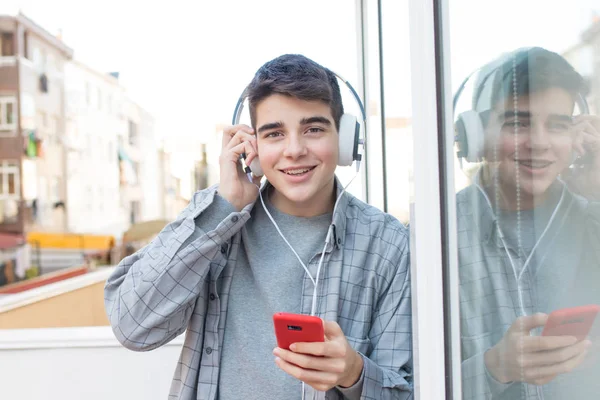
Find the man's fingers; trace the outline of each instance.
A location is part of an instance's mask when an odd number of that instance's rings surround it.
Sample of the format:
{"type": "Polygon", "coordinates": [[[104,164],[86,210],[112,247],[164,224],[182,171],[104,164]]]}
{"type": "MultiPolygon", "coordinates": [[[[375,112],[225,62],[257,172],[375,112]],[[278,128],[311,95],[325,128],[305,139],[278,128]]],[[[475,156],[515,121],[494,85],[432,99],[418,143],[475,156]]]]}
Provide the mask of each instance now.
{"type": "Polygon", "coordinates": [[[583,146],[589,149],[592,153],[597,153],[600,149],[600,134],[596,133],[593,134],[586,131],[582,132],[582,142],[583,146]]]}
{"type": "Polygon", "coordinates": [[[529,335],[530,331],[535,328],[542,326],[545,324],[548,317],[547,314],[537,313],[533,315],[519,317],[511,326],[509,329],[509,333],[518,334],[522,334],[529,335]]]}
{"type": "Polygon", "coordinates": [[[343,363],[337,362],[339,360],[326,357],[320,357],[292,352],[280,348],[276,348],[273,353],[285,361],[305,369],[338,373],[344,372],[344,367],[343,363]]]}
{"type": "Polygon", "coordinates": [[[322,357],[341,357],[345,356],[344,349],[342,345],[338,342],[330,341],[325,342],[301,342],[295,343],[289,347],[295,353],[299,353],[322,357]]]}
{"type": "Polygon", "coordinates": [[[236,132],[241,130],[251,134],[254,133],[254,129],[249,126],[245,124],[236,124],[238,125],[233,125],[225,127],[223,131],[224,135],[224,136],[228,136],[232,137],[236,132]]]}
{"type": "Polygon", "coordinates": [[[256,140],[255,136],[247,133],[244,131],[238,131],[227,143],[224,147],[224,149],[230,149],[234,147],[243,142],[247,142],[252,143],[254,148],[256,140]]]}
{"type": "Polygon", "coordinates": [[[599,117],[595,115],[589,115],[584,114],[574,117],[573,120],[576,125],[582,122],[587,122],[594,126],[596,130],[600,131],[600,117],[599,117]]]}
{"type": "Polygon", "coordinates": [[[224,128],[222,138],[222,148],[225,148],[230,141],[240,132],[253,136],[254,130],[250,127],[246,125],[240,124],[239,125],[229,126],[224,128]]]}
{"type": "Polygon", "coordinates": [[[522,353],[545,351],[549,351],[558,349],[573,345],[577,342],[577,338],[570,336],[532,336],[528,337],[524,337],[518,346],[518,350],[522,353]]]}
{"type": "Polygon", "coordinates": [[[587,340],[572,345],[552,350],[532,353],[525,355],[521,366],[525,368],[530,367],[553,365],[565,362],[573,358],[586,351],[590,347],[591,342],[587,340]]]}
{"type": "Polygon", "coordinates": [[[220,156],[223,157],[223,161],[237,163],[239,162],[239,159],[242,153],[246,154],[247,158],[256,156],[256,152],[252,145],[248,142],[242,142],[237,145],[231,148],[224,151],[220,156]]]}
{"type": "Polygon", "coordinates": [[[525,369],[523,373],[525,381],[530,381],[542,379],[553,376],[570,372],[582,363],[588,351],[586,350],[579,353],[574,357],[567,360],[556,364],[525,369]]]}
{"type": "Polygon", "coordinates": [[[332,340],[337,337],[345,336],[341,328],[337,322],[333,321],[323,321],[324,333],[327,338],[331,340],[332,340]]]}
{"type": "Polygon", "coordinates": [[[326,390],[336,385],[337,379],[335,374],[327,372],[304,369],[286,361],[279,357],[274,360],[278,367],[291,376],[312,386],[318,390],[326,390]]]}

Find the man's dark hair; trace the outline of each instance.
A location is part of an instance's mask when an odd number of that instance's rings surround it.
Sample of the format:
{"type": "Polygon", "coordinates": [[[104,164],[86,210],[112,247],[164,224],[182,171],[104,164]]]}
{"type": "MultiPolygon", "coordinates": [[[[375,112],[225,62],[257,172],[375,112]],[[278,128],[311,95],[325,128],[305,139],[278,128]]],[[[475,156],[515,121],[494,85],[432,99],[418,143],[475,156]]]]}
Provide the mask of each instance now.
{"type": "Polygon", "coordinates": [[[338,130],[341,117],[344,113],[339,86],[335,74],[331,71],[306,57],[298,54],[286,54],[269,61],[261,66],[243,94],[248,98],[252,126],[256,128],[256,108],[261,101],[273,94],[280,94],[308,101],[321,101],[330,106],[331,112],[335,125],[338,130]]]}
{"type": "Polygon", "coordinates": [[[587,89],[583,78],[566,59],[554,52],[538,47],[517,50],[500,58],[499,72],[493,87],[490,104],[492,107],[513,97],[515,93],[515,85],[517,97],[525,96],[552,88],[560,88],[565,90],[575,99],[579,93],[585,95],[587,89]]]}

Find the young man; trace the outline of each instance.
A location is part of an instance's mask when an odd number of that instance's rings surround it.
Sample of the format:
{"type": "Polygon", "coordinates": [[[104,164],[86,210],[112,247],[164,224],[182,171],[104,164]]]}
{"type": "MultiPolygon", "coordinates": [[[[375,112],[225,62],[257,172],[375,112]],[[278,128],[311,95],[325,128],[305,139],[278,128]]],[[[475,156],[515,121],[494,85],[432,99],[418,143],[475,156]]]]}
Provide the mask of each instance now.
{"type": "MultiPolygon", "coordinates": [[[[579,154],[591,161],[580,175],[587,182],[597,182],[600,165],[600,125],[597,117],[586,115],[573,116],[576,100],[584,90],[583,78],[558,54],[539,48],[518,50],[482,68],[474,91],[473,108],[481,118],[483,129],[482,166],[474,177],[474,183],[457,194],[459,250],[463,394],[465,399],[594,399],[600,391],[600,364],[592,357],[588,357],[594,338],[579,341],[573,336],[539,336],[550,312],[561,308],[600,303],[600,205],[570,191],[560,175],[570,168],[579,154]]],[[[470,145],[477,142],[475,134],[468,138],[470,145]]]]}
{"type": "Polygon", "coordinates": [[[397,220],[345,193],[333,213],[342,186],[334,174],[338,158],[338,130],[343,108],[335,74],[301,55],[284,55],[262,65],[246,90],[253,127],[238,125],[225,128],[220,163],[220,185],[198,192],[177,220],[167,226],[150,245],[122,261],[105,287],[106,307],[115,335],[125,347],[142,352],[161,346],[187,329],[184,347],[172,382],[170,399],[301,399],[305,395],[321,399],[412,399],[411,358],[411,320],[408,231],[397,220]],[[275,312],[310,314],[313,298],[313,281],[324,249],[324,260],[318,279],[316,314],[324,320],[325,343],[299,343],[290,351],[277,348],[272,319],[275,312]],[[250,183],[238,160],[244,152],[248,165],[258,156],[267,180],[261,191],[267,211],[259,200],[258,179],[250,183]],[[287,240],[307,267],[308,273],[276,230],[265,211],[269,212],[287,240]]]}

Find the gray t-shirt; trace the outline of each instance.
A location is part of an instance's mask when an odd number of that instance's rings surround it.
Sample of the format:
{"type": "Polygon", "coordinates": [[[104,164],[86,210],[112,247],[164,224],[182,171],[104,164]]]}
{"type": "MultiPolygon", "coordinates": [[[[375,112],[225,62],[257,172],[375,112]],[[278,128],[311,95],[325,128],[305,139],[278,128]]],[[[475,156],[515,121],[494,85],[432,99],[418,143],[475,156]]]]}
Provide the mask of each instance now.
{"type": "MultiPolygon", "coordinates": [[[[229,299],[219,382],[219,399],[301,399],[301,383],[277,367],[272,352],[276,345],[272,317],[275,312],[300,313],[302,282],[305,270],[278,233],[265,212],[259,198],[252,212],[251,218],[242,230],[242,247],[232,281],[229,299]]],[[[269,203],[268,197],[263,193],[265,204],[284,235],[307,266],[313,256],[322,251],[327,231],[333,217],[331,213],[309,218],[297,217],[280,212],[269,203]]]]}
{"type": "Polygon", "coordinates": [[[530,287],[535,312],[551,312],[551,302],[557,294],[560,287],[573,280],[575,275],[575,268],[569,265],[565,265],[558,268],[552,268],[544,267],[548,251],[552,248],[553,238],[555,231],[552,226],[546,231],[549,223],[555,226],[562,224],[558,215],[551,219],[560,201],[561,192],[553,192],[549,198],[534,209],[517,211],[497,211],[498,219],[508,247],[511,251],[512,259],[517,270],[517,274],[520,274],[525,263],[530,259],[521,280],[530,280],[535,283],[530,287]],[[543,238],[545,245],[536,247],[545,230],[546,234],[543,238]],[[535,247],[535,253],[531,254],[535,247]]]}

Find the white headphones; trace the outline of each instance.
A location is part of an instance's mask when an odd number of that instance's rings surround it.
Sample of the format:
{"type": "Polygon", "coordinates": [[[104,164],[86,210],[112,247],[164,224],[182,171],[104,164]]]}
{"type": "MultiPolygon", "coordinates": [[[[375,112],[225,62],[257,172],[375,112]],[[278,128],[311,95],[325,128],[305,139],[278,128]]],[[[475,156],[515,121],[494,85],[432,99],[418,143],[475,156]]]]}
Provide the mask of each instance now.
{"type": "MultiPolygon", "coordinates": [[[[507,76],[506,73],[503,77],[500,67],[512,57],[516,58],[516,64],[520,63],[524,58],[528,57],[530,52],[535,47],[529,47],[516,50],[474,71],[464,79],[453,98],[453,112],[456,112],[456,107],[461,94],[469,80],[477,73],[477,79],[473,92],[471,109],[458,114],[455,124],[455,141],[458,149],[457,156],[469,162],[479,162],[483,159],[485,144],[485,130],[484,126],[485,114],[489,113],[493,106],[492,102],[494,90],[507,76]]],[[[576,103],[582,114],[589,114],[589,107],[583,94],[578,92],[575,98],[576,103]]]]}
{"type": "MultiPolygon", "coordinates": [[[[361,161],[366,144],[366,114],[364,106],[358,94],[351,84],[337,73],[327,70],[340,80],[347,86],[359,107],[363,123],[359,123],[358,119],[353,115],[345,113],[341,116],[339,126],[339,139],[338,166],[350,166],[355,161],[361,161]],[[360,153],[359,146],[362,146],[360,153]]],[[[245,98],[243,92],[236,104],[232,120],[232,125],[239,124],[245,98]]],[[[260,167],[259,158],[255,158],[250,165],[250,169],[255,176],[261,176],[265,174],[260,167]]]]}

